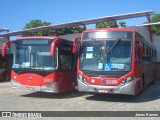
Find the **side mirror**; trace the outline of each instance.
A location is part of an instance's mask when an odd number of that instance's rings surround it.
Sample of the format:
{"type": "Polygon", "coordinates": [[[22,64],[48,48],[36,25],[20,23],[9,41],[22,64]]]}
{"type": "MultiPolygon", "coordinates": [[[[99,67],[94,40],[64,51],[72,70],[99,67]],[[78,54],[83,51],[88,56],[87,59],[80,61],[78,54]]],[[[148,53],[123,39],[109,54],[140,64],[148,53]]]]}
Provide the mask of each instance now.
{"type": "Polygon", "coordinates": [[[143,47],[141,42],[138,42],[138,57],[141,58],[143,57],[143,47]]]}
{"type": "Polygon", "coordinates": [[[81,42],[81,37],[76,37],[78,38],[74,38],[73,45],[73,49],[72,50],[73,54],[74,54],[79,51],[81,44],[80,40],[81,42]]]}
{"type": "Polygon", "coordinates": [[[55,55],[56,45],[58,44],[59,40],[59,38],[57,38],[51,43],[50,48],[50,56],[54,56],[55,55]]]}
{"type": "Polygon", "coordinates": [[[3,44],[2,49],[2,57],[5,57],[7,47],[9,47],[9,46],[11,42],[12,41],[7,41],[3,44]]]}

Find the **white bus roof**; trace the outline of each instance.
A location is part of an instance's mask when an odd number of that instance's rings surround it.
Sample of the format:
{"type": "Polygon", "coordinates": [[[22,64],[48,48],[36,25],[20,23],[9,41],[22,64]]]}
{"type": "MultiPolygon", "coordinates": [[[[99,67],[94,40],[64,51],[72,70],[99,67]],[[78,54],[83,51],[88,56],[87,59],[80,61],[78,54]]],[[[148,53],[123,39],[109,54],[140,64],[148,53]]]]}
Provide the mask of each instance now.
{"type": "Polygon", "coordinates": [[[77,21],[73,22],[71,22],[59,24],[47,26],[45,26],[34,28],[28,29],[12,32],[11,32],[4,34],[0,34],[0,37],[15,36],[25,34],[31,32],[31,33],[34,32],[49,30],[54,29],[69,27],[84,25],[92,24],[102,22],[113,21],[125,19],[140,17],[145,17],[143,16],[149,17],[147,16],[153,15],[155,14],[153,10],[147,10],[149,11],[144,11],[132,13],[124,14],[109,16],[108,16],[97,18],[90,19],[77,21]]]}

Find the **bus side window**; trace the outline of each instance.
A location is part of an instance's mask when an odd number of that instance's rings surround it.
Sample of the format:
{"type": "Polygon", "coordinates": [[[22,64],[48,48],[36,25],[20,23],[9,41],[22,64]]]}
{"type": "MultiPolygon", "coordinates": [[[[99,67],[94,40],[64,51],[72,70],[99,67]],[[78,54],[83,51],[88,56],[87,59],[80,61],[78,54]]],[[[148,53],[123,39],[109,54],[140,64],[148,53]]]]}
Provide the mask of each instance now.
{"type": "Polygon", "coordinates": [[[73,58],[72,51],[72,47],[69,42],[63,42],[60,47],[60,59],[61,63],[60,61],[61,70],[72,70],[73,66],[72,68],[72,60],[73,62],[72,56],[73,58]]]}
{"type": "Polygon", "coordinates": [[[139,41],[136,41],[136,62],[139,62],[138,49],[138,47],[139,41]]]}
{"type": "Polygon", "coordinates": [[[147,56],[147,47],[148,46],[144,45],[144,56],[147,56]]]}
{"type": "Polygon", "coordinates": [[[137,62],[142,61],[143,53],[143,46],[141,42],[140,41],[136,41],[136,60],[137,62]]]}
{"type": "Polygon", "coordinates": [[[149,46],[149,57],[151,57],[151,48],[149,46]]]}
{"type": "Polygon", "coordinates": [[[148,56],[148,46],[146,46],[146,56],[148,56]]]}
{"type": "Polygon", "coordinates": [[[157,53],[155,49],[154,52],[154,57],[157,57],[157,53]]]}
{"type": "Polygon", "coordinates": [[[72,68],[72,63],[71,65],[72,61],[72,56],[68,55],[60,55],[61,63],[61,69],[64,70],[71,70],[72,68]]]}
{"type": "Polygon", "coordinates": [[[145,56],[145,44],[143,42],[143,56],[145,56]]]}

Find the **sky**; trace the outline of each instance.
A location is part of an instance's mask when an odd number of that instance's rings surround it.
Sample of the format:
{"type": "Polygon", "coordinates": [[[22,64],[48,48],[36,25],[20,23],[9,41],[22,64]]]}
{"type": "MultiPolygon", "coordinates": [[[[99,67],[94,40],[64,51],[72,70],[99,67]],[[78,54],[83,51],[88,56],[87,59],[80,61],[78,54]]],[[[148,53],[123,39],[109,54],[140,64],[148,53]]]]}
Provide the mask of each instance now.
{"type": "MultiPolygon", "coordinates": [[[[157,13],[160,13],[160,1],[158,0],[0,0],[0,28],[8,28],[12,31],[22,30],[25,26],[27,22],[28,23],[32,20],[38,19],[43,21],[50,22],[53,24],[59,24],[63,23],[76,21],[88,19],[101,17],[114,15],[123,14],[142,11],[153,10],[157,13]]],[[[144,22],[148,20],[145,18],[135,18],[137,19],[123,20],[121,21],[126,21],[128,27],[129,26],[130,26],[143,23],[144,22]]]]}

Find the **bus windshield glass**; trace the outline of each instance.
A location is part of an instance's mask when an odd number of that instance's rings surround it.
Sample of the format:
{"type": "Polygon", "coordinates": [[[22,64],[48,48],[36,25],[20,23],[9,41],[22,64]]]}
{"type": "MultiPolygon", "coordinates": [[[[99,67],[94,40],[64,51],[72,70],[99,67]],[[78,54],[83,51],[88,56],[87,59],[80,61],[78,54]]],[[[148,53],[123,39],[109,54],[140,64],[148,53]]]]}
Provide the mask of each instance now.
{"type": "Polygon", "coordinates": [[[130,71],[131,63],[132,42],[132,39],[122,39],[118,38],[120,39],[92,39],[84,40],[82,44],[81,54],[80,63],[80,68],[81,70],[96,71],[130,71]]]}
{"type": "Polygon", "coordinates": [[[50,47],[49,45],[43,46],[38,46],[28,45],[30,46],[26,45],[27,46],[23,45],[24,46],[17,46],[14,55],[13,68],[26,68],[30,69],[45,70],[56,70],[58,66],[57,63],[58,48],[56,48],[56,51],[55,56],[50,56],[50,47]]]}

